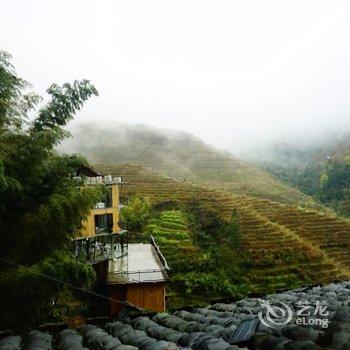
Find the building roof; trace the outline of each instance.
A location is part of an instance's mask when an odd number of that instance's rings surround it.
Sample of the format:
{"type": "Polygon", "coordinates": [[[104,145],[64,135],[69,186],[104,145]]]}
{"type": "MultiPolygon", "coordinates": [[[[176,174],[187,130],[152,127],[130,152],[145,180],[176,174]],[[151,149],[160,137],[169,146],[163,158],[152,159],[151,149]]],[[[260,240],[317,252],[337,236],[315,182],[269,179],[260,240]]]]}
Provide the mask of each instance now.
{"type": "Polygon", "coordinates": [[[113,259],[109,261],[107,282],[110,284],[119,283],[127,284],[134,283],[139,283],[162,282],[167,280],[168,278],[165,267],[160,260],[158,255],[153,245],[151,244],[135,243],[133,244],[128,244],[128,254],[125,256],[117,259],[113,259]]]}
{"type": "Polygon", "coordinates": [[[94,168],[85,166],[78,169],[76,173],[77,176],[83,176],[92,177],[101,176],[103,175],[93,169],[94,168]]]}
{"type": "Polygon", "coordinates": [[[82,167],[78,169],[77,168],[75,176],[78,179],[84,176],[85,180],[85,184],[90,185],[102,184],[109,185],[116,184],[120,185],[125,183],[127,182],[123,182],[123,176],[119,176],[105,175],[95,171],[92,167],[82,167]]]}
{"type": "Polygon", "coordinates": [[[270,295],[260,299],[254,298],[246,298],[236,302],[227,304],[221,303],[202,308],[192,308],[175,312],[171,314],[161,313],[154,315],[142,316],[135,314],[120,316],[112,322],[102,322],[97,326],[91,324],[83,326],[77,330],[67,329],[57,333],[50,334],[38,331],[31,331],[27,337],[9,336],[0,340],[0,349],[24,349],[28,350],[41,349],[79,350],[88,349],[148,350],[191,349],[213,349],[218,350],[251,349],[255,350],[266,349],[348,349],[350,334],[350,281],[341,283],[296,290],[270,295]],[[305,312],[311,312],[311,317],[304,318],[309,325],[297,324],[295,318],[285,323],[277,320],[278,324],[271,328],[265,326],[261,323],[258,327],[250,328],[249,320],[257,320],[260,312],[264,311],[263,302],[267,302],[280,308],[277,314],[282,315],[282,305],[290,307],[295,317],[300,304],[312,307],[301,311],[305,312]],[[315,322],[311,322],[317,301],[326,303],[328,316],[319,316],[328,321],[328,327],[323,327],[315,322]],[[240,342],[249,331],[252,332],[246,342],[240,342]]]}

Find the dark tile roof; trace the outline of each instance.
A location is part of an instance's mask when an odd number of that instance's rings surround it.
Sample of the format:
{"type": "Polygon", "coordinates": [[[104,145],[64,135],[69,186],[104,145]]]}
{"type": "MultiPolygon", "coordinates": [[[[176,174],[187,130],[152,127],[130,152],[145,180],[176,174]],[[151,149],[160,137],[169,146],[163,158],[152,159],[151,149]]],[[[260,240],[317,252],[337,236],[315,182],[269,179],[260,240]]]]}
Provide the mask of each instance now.
{"type": "Polygon", "coordinates": [[[64,329],[52,334],[33,329],[23,340],[18,336],[7,336],[0,340],[0,350],[14,350],[18,349],[37,350],[51,349],[70,350],[88,349],[93,350],[130,350],[134,349],[155,350],[187,349],[208,350],[253,349],[269,350],[274,349],[299,350],[320,349],[324,348],[345,350],[350,349],[350,281],[324,286],[315,286],[310,288],[288,291],[267,296],[262,299],[254,298],[246,298],[231,304],[219,303],[206,308],[193,308],[177,311],[171,314],[164,313],[141,315],[130,313],[123,313],[111,322],[104,322],[100,325],[89,324],[76,329],[64,329]],[[249,329],[254,333],[249,340],[238,344],[232,344],[237,340],[242,340],[249,329]],[[299,324],[297,320],[301,319],[300,311],[311,314],[304,319],[307,325],[299,324]],[[266,301],[274,308],[269,313],[266,312],[266,301]],[[262,321],[256,330],[251,320],[262,321]]]}

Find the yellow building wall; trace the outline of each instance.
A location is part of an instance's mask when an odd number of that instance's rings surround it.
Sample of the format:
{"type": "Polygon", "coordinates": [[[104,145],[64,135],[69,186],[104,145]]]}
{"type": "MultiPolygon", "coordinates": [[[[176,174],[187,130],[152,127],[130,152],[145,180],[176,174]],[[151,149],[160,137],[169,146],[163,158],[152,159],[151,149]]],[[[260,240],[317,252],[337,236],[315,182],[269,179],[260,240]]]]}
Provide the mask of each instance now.
{"type": "Polygon", "coordinates": [[[120,229],[118,225],[119,219],[119,189],[117,184],[114,184],[109,186],[112,188],[112,207],[108,208],[96,209],[97,208],[92,209],[88,217],[83,223],[83,227],[79,236],[82,237],[90,237],[95,236],[95,222],[94,215],[112,214],[113,218],[113,232],[118,232],[120,229]]]}

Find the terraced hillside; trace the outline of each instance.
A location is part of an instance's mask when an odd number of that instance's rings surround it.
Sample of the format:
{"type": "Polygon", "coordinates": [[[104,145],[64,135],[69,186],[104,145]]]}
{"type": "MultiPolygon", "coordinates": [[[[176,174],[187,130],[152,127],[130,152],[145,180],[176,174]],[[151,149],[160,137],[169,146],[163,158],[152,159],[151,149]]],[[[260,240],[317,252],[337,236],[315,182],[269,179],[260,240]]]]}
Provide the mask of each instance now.
{"type": "Polygon", "coordinates": [[[114,122],[107,125],[101,125],[94,123],[78,124],[72,131],[74,137],[66,140],[61,150],[83,154],[92,163],[125,163],[141,165],[170,177],[216,188],[223,188],[236,194],[244,194],[277,201],[284,203],[295,203],[307,206],[316,206],[314,200],[300,191],[277,180],[267,172],[256,166],[235,157],[228,152],[216,149],[205,143],[200,139],[188,133],[171,130],[162,130],[143,125],[131,125],[114,122]]]}
{"type": "Polygon", "coordinates": [[[195,198],[208,206],[219,210],[223,218],[229,220],[233,208],[237,210],[240,224],[243,235],[243,243],[241,252],[247,254],[248,258],[246,263],[243,267],[250,281],[250,292],[271,292],[279,288],[284,288],[313,283],[326,283],[333,280],[342,280],[350,277],[350,222],[342,219],[313,211],[307,211],[294,206],[284,205],[271,201],[236,195],[223,190],[216,190],[190,184],[161,176],[154,172],[146,170],[139,166],[119,165],[97,165],[96,169],[104,173],[123,175],[127,184],[123,185],[122,192],[124,201],[136,194],[143,194],[149,196],[153,203],[163,203],[175,200],[185,202],[195,198]]]}
{"type": "Polygon", "coordinates": [[[288,275],[292,282],[304,272],[313,282],[326,281],[334,279],[342,279],[349,275],[350,257],[349,245],[350,239],[350,226],[349,222],[310,211],[305,211],[294,207],[286,206],[268,201],[246,198],[234,201],[233,205],[239,207],[240,214],[245,217],[241,220],[242,229],[245,236],[245,247],[254,254],[263,255],[265,262],[268,255],[272,261],[281,259],[286,263],[271,269],[257,268],[253,278],[258,287],[268,278],[275,280],[275,276],[280,276],[281,288],[288,279],[288,275]]]}
{"type": "Polygon", "coordinates": [[[319,247],[345,271],[350,271],[350,237],[349,220],[340,220],[335,217],[330,217],[325,215],[321,215],[316,212],[310,211],[301,211],[294,207],[282,206],[276,203],[272,203],[268,201],[251,199],[245,203],[246,207],[255,210],[273,222],[282,225],[288,230],[295,232],[298,236],[314,245],[319,247]]]}
{"type": "Polygon", "coordinates": [[[184,301],[182,293],[178,293],[173,285],[180,283],[185,279],[190,277],[191,271],[188,271],[188,266],[193,272],[195,263],[200,259],[200,249],[192,242],[192,236],[186,216],[184,213],[178,210],[166,210],[149,220],[145,228],[145,233],[153,236],[161,247],[163,253],[170,264],[172,269],[171,275],[171,279],[173,283],[169,286],[167,291],[168,307],[175,307],[186,304],[194,304],[198,302],[194,296],[186,296],[184,301]]]}

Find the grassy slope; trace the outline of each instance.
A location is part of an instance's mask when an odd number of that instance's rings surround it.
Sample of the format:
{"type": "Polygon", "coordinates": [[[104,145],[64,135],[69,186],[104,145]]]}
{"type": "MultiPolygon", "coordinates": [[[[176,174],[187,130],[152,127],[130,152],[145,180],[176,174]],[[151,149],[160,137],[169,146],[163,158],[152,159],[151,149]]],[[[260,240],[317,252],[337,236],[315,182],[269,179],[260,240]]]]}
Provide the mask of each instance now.
{"type": "MultiPolygon", "coordinates": [[[[250,292],[271,292],[278,288],[289,288],[308,283],[328,282],[333,280],[350,278],[350,222],[326,214],[304,209],[294,206],[280,204],[272,201],[233,194],[223,190],[217,190],[178,181],[160,175],[138,166],[120,165],[98,165],[97,169],[107,174],[123,175],[128,183],[122,189],[124,199],[137,193],[149,196],[154,204],[173,199],[184,201],[194,198],[214,207],[219,207],[223,216],[228,220],[233,208],[237,209],[244,238],[243,245],[243,251],[248,253],[250,261],[248,265],[244,267],[251,284],[250,292]]],[[[190,256],[196,248],[191,244],[189,240],[178,237],[168,244],[160,242],[166,256],[170,261],[170,265],[178,257],[190,256]],[[179,244],[182,240],[186,243],[183,246],[179,244]]]]}
{"type": "Polygon", "coordinates": [[[234,157],[230,154],[213,148],[194,136],[184,132],[166,131],[139,125],[129,125],[116,123],[106,126],[101,126],[94,124],[80,124],[73,131],[74,138],[67,141],[63,147],[64,151],[71,151],[83,154],[93,163],[126,163],[147,167],[170,177],[216,188],[222,188],[237,194],[244,194],[274,200],[283,203],[296,203],[308,206],[315,206],[314,200],[296,189],[284,184],[276,179],[265,171],[249,163],[234,157]]]}

